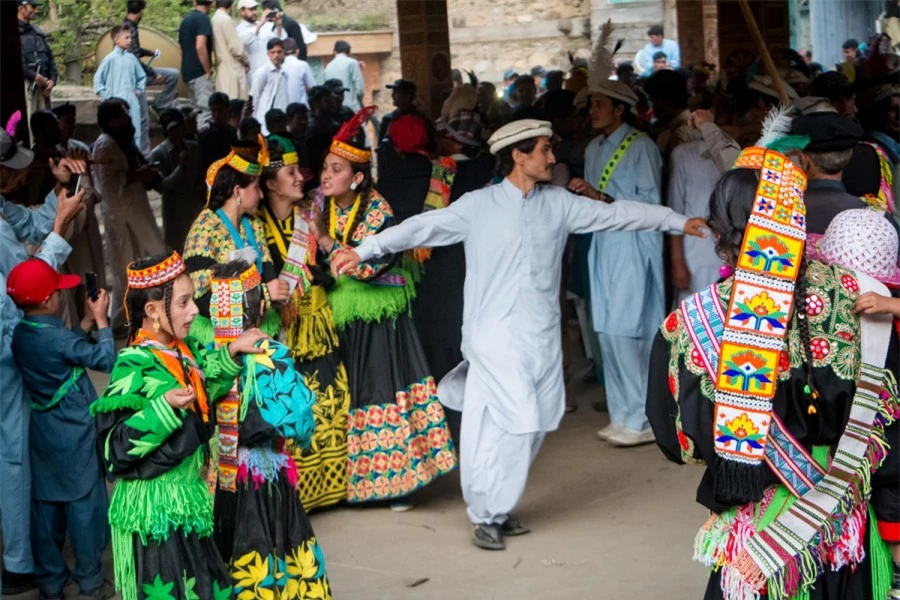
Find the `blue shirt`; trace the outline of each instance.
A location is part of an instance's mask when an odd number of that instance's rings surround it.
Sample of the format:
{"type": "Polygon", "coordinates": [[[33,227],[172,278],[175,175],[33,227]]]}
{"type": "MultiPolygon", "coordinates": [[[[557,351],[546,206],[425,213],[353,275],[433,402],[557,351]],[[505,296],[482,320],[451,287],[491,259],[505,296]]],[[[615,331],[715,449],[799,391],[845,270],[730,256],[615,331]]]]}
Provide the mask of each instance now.
{"type": "MultiPolygon", "coordinates": [[[[650,231],[609,231],[594,234],[588,257],[592,317],[595,331],[606,334],[651,340],[665,315],[663,287],[662,248],[663,237],[661,233],[650,231]]],[[[623,200],[661,205],[661,156],[654,142],[647,135],[639,134],[619,161],[603,192],[615,198],[613,205],[623,200]]],[[[610,137],[602,135],[591,141],[585,153],[585,179],[596,188],[603,170],[618,147],[633,128],[623,123],[610,137]]]]}
{"type": "Polygon", "coordinates": [[[664,38],[660,46],[654,46],[650,41],[644,46],[642,59],[638,65],[640,74],[649,75],[653,73],[653,55],[657,52],[662,52],[666,55],[668,62],[674,70],[680,67],[680,48],[677,42],[664,38]]]}
{"type": "Polygon", "coordinates": [[[110,373],[116,357],[115,343],[110,328],[99,329],[97,343],[93,343],[87,333],[78,329],[71,331],[56,316],[31,316],[24,318],[15,329],[12,342],[13,355],[33,407],[29,431],[31,464],[33,475],[32,492],[34,499],[57,502],[75,500],[87,495],[101,473],[94,422],[89,412],[89,407],[98,395],[84,368],[110,373]],[[68,390],[57,404],[52,405],[53,398],[63,385],[69,385],[68,390]],[[75,373],[75,379],[67,384],[75,373]]]}

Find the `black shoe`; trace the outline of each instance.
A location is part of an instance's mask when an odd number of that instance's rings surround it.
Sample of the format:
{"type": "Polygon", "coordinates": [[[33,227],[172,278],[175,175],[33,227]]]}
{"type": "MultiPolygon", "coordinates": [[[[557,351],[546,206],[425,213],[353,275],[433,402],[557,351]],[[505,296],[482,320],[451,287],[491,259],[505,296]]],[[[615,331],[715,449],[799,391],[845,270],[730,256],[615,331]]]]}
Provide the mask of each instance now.
{"type": "Polygon", "coordinates": [[[11,596],[25,593],[36,588],[36,583],[33,574],[29,573],[25,574],[15,573],[4,569],[2,576],[2,596],[11,596]]]}
{"type": "Polygon", "coordinates": [[[94,590],[85,592],[86,591],[79,591],[79,600],[108,600],[112,598],[116,595],[115,587],[112,582],[105,580],[103,584],[94,590]]]}
{"type": "Polygon", "coordinates": [[[509,515],[507,519],[503,524],[501,528],[501,531],[504,536],[517,536],[529,533],[531,530],[523,524],[517,516],[513,515],[509,515]]]}
{"type": "Polygon", "coordinates": [[[503,535],[501,531],[501,527],[497,525],[476,525],[473,534],[472,540],[475,545],[483,549],[490,550],[505,550],[506,546],[503,540],[503,535]]]}

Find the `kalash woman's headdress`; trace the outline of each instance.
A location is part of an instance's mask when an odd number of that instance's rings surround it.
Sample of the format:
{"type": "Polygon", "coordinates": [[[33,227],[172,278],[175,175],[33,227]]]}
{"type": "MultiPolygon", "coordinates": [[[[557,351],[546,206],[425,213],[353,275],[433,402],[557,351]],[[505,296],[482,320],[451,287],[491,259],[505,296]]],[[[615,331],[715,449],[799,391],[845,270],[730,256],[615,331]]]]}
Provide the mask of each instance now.
{"type": "Polygon", "coordinates": [[[260,175],[263,165],[268,164],[269,160],[268,149],[264,138],[259,134],[257,142],[240,142],[232,146],[231,151],[223,158],[212,163],[208,169],[206,177],[207,189],[207,205],[209,201],[210,193],[220,169],[226,166],[230,167],[241,173],[253,176],[260,175]]]}
{"type": "Polygon", "coordinates": [[[268,144],[277,143],[281,150],[281,154],[276,158],[271,149],[268,152],[267,160],[260,163],[265,170],[276,171],[286,166],[294,165],[299,163],[299,157],[294,145],[288,138],[274,134],[269,136],[268,140],[268,144]]]}
{"type": "Polygon", "coordinates": [[[126,322],[130,323],[127,301],[129,289],[145,289],[159,286],[175,279],[186,271],[186,266],[178,252],[174,250],[171,255],[160,263],[141,269],[135,268],[135,261],[129,264],[126,269],[126,288],[123,299],[126,318],[126,322]]]}
{"type": "Polygon", "coordinates": [[[368,163],[371,158],[371,151],[355,147],[352,142],[359,134],[363,127],[377,110],[377,106],[368,106],[363,108],[358,112],[351,119],[344,123],[338,132],[334,137],[330,148],[330,152],[347,160],[353,163],[368,163]]]}
{"type": "MultiPolygon", "coordinates": [[[[702,563],[722,569],[722,590],[726,600],[757,598],[765,592],[771,600],[784,600],[806,592],[824,571],[856,566],[862,560],[870,471],[878,465],[877,450],[870,454],[883,404],[897,392],[884,376],[883,359],[871,355],[885,329],[870,319],[861,319],[862,337],[871,341],[863,345],[860,372],[847,426],[830,465],[820,463],[789,432],[772,407],[785,340],[794,308],[801,323],[806,317],[806,305],[794,307],[794,292],[806,243],[804,194],[808,178],[784,153],[803,149],[809,140],[803,136],[784,136],[791,126],[786,108],[776,108],[764,123],[763,137],[740,155],[733,167],[759,170],[760,179],[739,254],[727,311],[696,310],[696,295],[682,305],[682,315],[707,315],[708,337],[694,341],[705,363],[711,366],[715,385],[714,446],[717,455],[712,466],[717,501],[750,510],[750,525],[738,527],[739,515],[730,522],[713,515],[697,537],[696,553],[702,563]],[[765,506],[763,484],[767,470],[776,475],[792,501],[762,518],[763,526],[757,530],[752,512],[765,506]]],[[[805,391],[810,396],[809,413],[815,416],[817,393],[811,379],[805,391]]],[[[869,286],[860,275],[852,284],[869,286]]]]}

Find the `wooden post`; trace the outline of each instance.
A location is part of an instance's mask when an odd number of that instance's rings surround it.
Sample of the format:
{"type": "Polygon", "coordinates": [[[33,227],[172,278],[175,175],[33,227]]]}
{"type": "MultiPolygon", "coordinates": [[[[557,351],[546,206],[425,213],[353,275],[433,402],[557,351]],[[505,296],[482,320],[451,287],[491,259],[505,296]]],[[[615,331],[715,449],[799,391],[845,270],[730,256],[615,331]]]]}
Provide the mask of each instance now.
{"type": "Polygon", "coordinates": [[[786,105],[790,104],[790,100],[783,85],[781,78],[779,77],[775,66],[759,28],[750,8],[747,0],[737,0],[746,21],[748,28],[756,43],[765,67],[773,81],[773,87],[777,93],[782,103],[786,105]]]}
{"type": "Polygon", "coordinates": [[[452,87],[450,72],[449,27],[447,19],[447,0],[397,0],[401,68],[403,77],[416,83],[419,95],[426,113],[433,119],[439,116],[442,103],[441,92],[452,87]]]}

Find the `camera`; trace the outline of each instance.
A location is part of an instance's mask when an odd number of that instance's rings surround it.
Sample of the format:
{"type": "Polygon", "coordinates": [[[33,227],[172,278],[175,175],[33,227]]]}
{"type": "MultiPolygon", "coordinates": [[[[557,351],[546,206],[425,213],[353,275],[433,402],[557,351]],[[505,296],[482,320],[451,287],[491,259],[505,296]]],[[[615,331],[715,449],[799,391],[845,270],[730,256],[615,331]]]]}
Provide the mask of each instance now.
{"type": "Polygon", "coordinates": [[[277,17],[281,14],[280,11],[272,11],[267,14],[266,19],[271,22],[272,22],[276,21],[277,17]]]}

